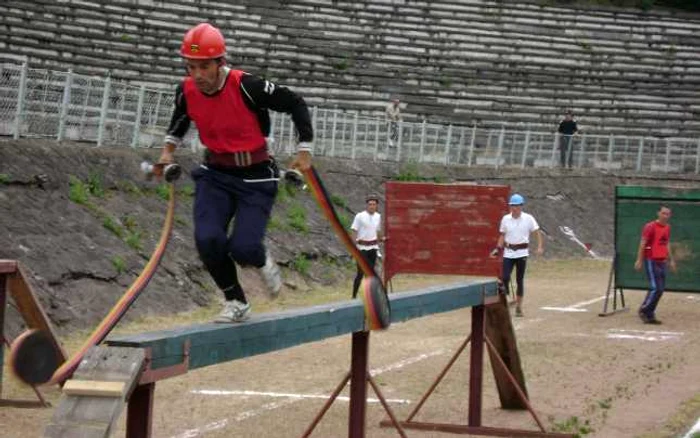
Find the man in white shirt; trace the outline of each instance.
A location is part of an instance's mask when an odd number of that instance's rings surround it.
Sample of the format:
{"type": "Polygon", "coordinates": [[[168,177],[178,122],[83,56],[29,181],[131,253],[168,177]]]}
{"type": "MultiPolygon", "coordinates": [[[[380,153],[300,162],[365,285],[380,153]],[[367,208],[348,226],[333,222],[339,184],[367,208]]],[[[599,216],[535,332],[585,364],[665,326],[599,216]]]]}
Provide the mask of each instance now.
{"type": "Polygon", "coordinates": [[[529,242],[531,233],[535,233],[538,241],[537,254],[543,254],[543,239],[539,225],[533,216],[522,211],[522,207],[525,201],[522,195],[514,194],[509,201],[510,213],[502,218],[499,229],[500,235],[498,240],[496,253],[503,251],[502,279],[508,295],[510,279],[514,266],[516,270],[516,282],[517,286],[516,299],[516,316],[523,316],[522,307],[524,292],[524,278],[527,259],[529,255],[529,242]]]}
{"type": "Polygon", "coordinates": [[[386,118],[389,125],[389,142],[392,146],[398,139],[398,124],[401,119],[400,99],[394,98],[388,105],[385,111],[386,113],[386,118]]]}
{"type": "MultiPolygon", "coordinates": [[[[366,198],[366,210],[361,212],[356,215],[351,226],[352,233],[352,237],[361,253],[371,266],[374,267],[376,263],[379,247],[379,242],[384,240],[381,229],[381,215],[377,212],[379,200],[378,195],[368,195],[366,198]]],[[[363,277],[363,273],[358,263],[356,276],[353,283],[353,298],[356,296],[363,277]]]]}

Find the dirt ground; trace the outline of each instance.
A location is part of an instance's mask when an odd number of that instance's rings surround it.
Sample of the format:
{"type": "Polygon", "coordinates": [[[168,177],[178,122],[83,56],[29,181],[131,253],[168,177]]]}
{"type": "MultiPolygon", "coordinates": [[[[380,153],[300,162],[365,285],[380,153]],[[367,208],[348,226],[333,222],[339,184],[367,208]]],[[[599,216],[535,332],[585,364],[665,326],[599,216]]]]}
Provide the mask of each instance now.
{"type": "MultiPolygon", "coordinates": [[[[601,438],[632,437],[649,438],[683,436],[700,414],[700,295],[669,293],[663,297],[657,316],[665,322],[660,326],[643,325],[634,311],[644,297],[641,291],[628,291],[626,297],[631,311],[604,318],[599,318],[610,262],[586,260],[532,262],[526,286],[525,317],[514,319],[527,385],[534,408],[548,429],[601,438]]],[[[222,437],[299,437],[349,368],[350,336],[344,336],[199,370],[157,384],[154,418],[154,438],[222,437]]],[[[470,310],[465,309],[393,325],[389,331],[372,335],[370,364],[377,383],[400,419],[406,416],[470,331],[470,310]]],[[[467,424],[468,356],[464,354],[418,415],[415,420],[467,424]]],[[[40,436],[53,410],[0,408],[0,436],[9,437],[40,436]]],[[[499,404],[487,357],[485,371],[483,425],[535,429],[535,424],[527,412],[502,411],[499,404]]],[[[315,430],[313,437],[341,437],[347,434],[348,401],[338,400],[315,430]]],[[[377,438],[398,436],[395,430],[378,428],[378,422],[386,416],[380,404],[371,401],[367,413],[367,437],[377,438]]],[[[4,396],[29,398],[32,393],[8,380],[4,396]]],[[[408,430],[409,437],[434,437],[451,435],[408,430]]],[[[58,390],[45,390],[52,402],[57,401],[58,390]]],[[[123,424],[115,436],[124,436],[123,424]]]]}

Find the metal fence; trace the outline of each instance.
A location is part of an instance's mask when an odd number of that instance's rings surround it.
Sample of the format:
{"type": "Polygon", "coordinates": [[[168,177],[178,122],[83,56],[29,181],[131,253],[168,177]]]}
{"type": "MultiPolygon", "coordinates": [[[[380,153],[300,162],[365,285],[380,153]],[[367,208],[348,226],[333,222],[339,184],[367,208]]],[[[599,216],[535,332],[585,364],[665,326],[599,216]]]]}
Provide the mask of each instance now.
{"type": "MultiPolygon", "coordinates": [[[[315,154],[321,156],[455,165],[503,167],[565,167],[653,172],[700,173],[700,139],[636,137],[613,135],[579,135],[563,137],[556,133],[532,131],[527,129],[503,127],[499,129],[402,121],[393,126],[383,119],[335,108],[312,107],[315,138],[315,154]]],[[[0,136],[39,137],[93,142],[101,146],[161,147],[173,108],[174,86],[159,88],[132,85],[105,78],[28,68],[28,65],[0,64],[0,136]]],[[[296,135],[292,120],[286,115],[272,112],[272,150],[278,153],[290,153],[295,149],[296,135]]],[[[195,126],[184,141],[195,151],[200,148],[195,126]]]]}

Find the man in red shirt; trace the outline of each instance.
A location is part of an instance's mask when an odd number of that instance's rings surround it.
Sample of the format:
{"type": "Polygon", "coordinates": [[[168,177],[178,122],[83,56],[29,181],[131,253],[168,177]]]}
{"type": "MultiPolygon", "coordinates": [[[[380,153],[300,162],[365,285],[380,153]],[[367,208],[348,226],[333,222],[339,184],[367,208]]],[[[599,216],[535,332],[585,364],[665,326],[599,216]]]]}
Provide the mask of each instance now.
{"type": "Polygon", "coordinates": [[[639,310],[639,316],[644,323],[655,324],[662,324],[655,316],[656,308],[664,291],[667,269],[667,265],[675,273],[676,266],[670,250],[670,227],[669,222],[671,215],[671,209],[663,204],[659,209],[656,220],[649,222],[644,226],[635,264],[635,269],[639,271],[643,267],[649,283],[649,290],[639,310]]]}
{"type": "Polygon", "coordinates": [[[269,109],[290,114],[298,133],[298,153],[291,167],[306,171],[311,165],[312,126],[307,105],[301,97],[284,87],[227,66],[225,40],[220,30],[208,23],[201,23],[186,32],[180,50],[189,74],[176,89],[175,107],[160,159],[161,164],[173,162],[173,153],[194,121],[201,142],[206,148],[202,165],[191,173],[196,185],[194,208],[194,234],[197,250],[207,270],[224,294],[226,302],[216,322],[241,322],[249,318],[250,307],[237,277],[236,265],[257,267],[271,295],[277,295],[282,285],[279,269],[262,242],[278,188],[279,170],[267,147],[270,125],[269,109]]]}

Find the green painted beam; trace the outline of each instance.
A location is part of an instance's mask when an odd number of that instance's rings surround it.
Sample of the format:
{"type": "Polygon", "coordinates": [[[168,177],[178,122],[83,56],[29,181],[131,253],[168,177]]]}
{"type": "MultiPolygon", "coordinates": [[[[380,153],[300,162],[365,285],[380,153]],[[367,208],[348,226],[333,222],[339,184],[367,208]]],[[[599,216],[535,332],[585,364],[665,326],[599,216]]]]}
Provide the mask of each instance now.
{"type": "MultiPolygon", "coordinates": [[[[189,368],[194,369],[265,353],[344,334],[360,331],[364,329],[363,303],[359,299],[267,314],[253,314],[250,320],[239,324],[201,324],[166,330],[109,338],[106,345],[139,348],[151,348],[151,370],[183,363],[183,350],[186,340],[190,341],[189,368]]],[[[391,294],[392,322],[400,322],[423,316],[484,304],[485,298],[497,295],[497,285],[494,280],[465,282],[433,287],[415,291],[391,294]]]]}

